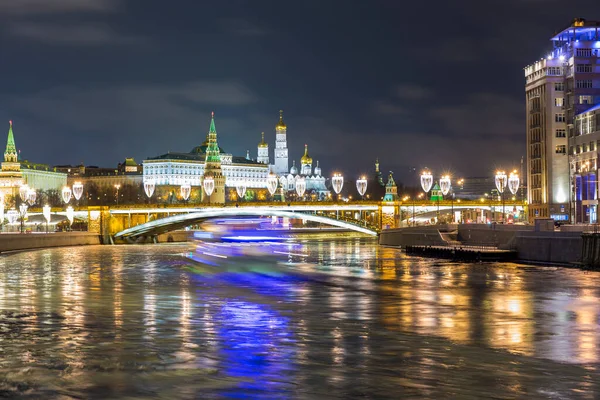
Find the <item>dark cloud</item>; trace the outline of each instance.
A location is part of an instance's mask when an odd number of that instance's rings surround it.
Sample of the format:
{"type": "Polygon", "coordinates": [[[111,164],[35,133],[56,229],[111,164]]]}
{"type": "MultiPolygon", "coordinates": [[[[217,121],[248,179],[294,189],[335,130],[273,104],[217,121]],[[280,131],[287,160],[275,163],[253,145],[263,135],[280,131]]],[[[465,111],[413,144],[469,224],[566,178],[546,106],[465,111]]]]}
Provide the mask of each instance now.
{"type": "Polygon", "coordinates": [[[14,16],[54,14],[80,12],[88,13],[91,12],[107,12],[114,11],[118,5],[118,0],[2,0],[0,3],[0,15],[10,15],[14,16]]]}
{"type": "Polygon", "coordinates": [[[99,45],[142,45],[146,43],[146,39],[141,37],[131,36],[119,33],[108,26],[103,24],[97,24],[75,25],[70,24],[64,25],[32,22],[10,23],[7,28],[11,36],[44,43],[58,45],[94,46],[99,45]]]}

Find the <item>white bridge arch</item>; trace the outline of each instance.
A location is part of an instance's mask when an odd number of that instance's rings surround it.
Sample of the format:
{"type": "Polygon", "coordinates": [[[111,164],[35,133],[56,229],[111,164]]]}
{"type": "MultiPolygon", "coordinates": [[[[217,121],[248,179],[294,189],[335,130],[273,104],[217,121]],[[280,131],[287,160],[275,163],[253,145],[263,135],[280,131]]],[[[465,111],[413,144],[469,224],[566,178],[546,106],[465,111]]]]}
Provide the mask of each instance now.
{"type": "Polygon", "coordinates": [[[171,216],[155,220],[126,229],[114,235],[115,238],[132,238],[144,236],[152,236],[178,229],[209,219],[221,217],[254,216],[268,216],[285,217],[295,219],[302,219],[310,221],[322,223],[370,235],[376,236],[377,232],[371,229],[352,223],[327,217],[296,211],[288,211],[275,209],[263,208],[253,209],[252,208],[215,208],[171,216]]]}

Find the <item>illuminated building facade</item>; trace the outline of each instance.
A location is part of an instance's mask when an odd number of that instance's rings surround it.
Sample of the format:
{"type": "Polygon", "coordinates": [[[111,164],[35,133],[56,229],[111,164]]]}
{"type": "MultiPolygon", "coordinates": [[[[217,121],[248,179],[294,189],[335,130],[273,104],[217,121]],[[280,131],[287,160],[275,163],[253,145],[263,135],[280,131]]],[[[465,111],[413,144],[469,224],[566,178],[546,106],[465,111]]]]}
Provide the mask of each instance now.
{"type": "Polygon", "coordinates": [[[283,119],[283,112],[284,111],[280,110],[280,117],[275,129],[276,131],[276,142],[274,152],[274,163],[273,172],[278,175],[281,176],[288,173],[289,169],[288,153],[287,144],[287,128],[285,123],[283,119]]]}
{"type": "Polygon", "coordinates": [[[530,221],[537,217],[553,218],[557,220],[569,220],[571,203],[574,193],[570,184],[570,172],[569,151],[569,140],[575,136],[575,116],[600,103],[600,67],[597,63],[600,55],[600,23],[576,18],[572,24],[552,37],[553,49],[545,59],[540,60],[525,68],[526,85],[527,151],[527,183],[530,221]]]}
{"type": "MultiPolygon", "coordinates": [[[[174,185],[178,186],[187,183],[193,186],[200,186],[204,175],[208,170],[208,164],[209,150],[214,164],[210,170],[216,174],[217,157],[220,170],[223,177],[225,186],[235,187],[238,182],[245,181],[248,188],[266,188],[266,181],[269,171],[269,165],[251,160],[246,157],[236,156],[224,152],[222,148],[218,147],[214,119],[213,115],[206,141],[199,146],[194,147],[189,153],[175,153],[171,152],[155,157],[144,160],[143,165],[143,172],[144,180],[150,179],[154,181],[156,185],[174,185]]],[[[214,191],[213,196],[220,192],[214,191]]]]}
{"type": "Polygon", "coordinates": [[[600,144],[600,105],[596,105],[590,109],[575,116],[573,137],[569,137],[569,157],[573,191],[573,203],[572,210],[574,223],[598,223],[598,200],[599,194],[598,175],[598,148],[600,144]]]}

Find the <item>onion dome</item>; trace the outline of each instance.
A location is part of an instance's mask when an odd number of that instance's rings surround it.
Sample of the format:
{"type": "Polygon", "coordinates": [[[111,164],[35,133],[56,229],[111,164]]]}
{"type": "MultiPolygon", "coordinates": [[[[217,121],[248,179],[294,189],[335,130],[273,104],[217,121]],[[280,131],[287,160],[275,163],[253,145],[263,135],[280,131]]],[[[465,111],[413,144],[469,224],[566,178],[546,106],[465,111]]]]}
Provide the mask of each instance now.
{"type": "Polygon", "coordinates": [[[317,176],[321,176],[321,168],[319,166],[319,161],[317,160],[315,169],[314,170],[315,175],[317,176]]]}
{"type": "Polygon", "coordinates": [[[295,161],[294,159],[292,167],[290,169],[290,174],[294,175],[298,174],[298,169],[295,165],[295,161]]]}
{"type": "Polygon", "coordinates": [[[264,139],[264,132],[262,132],[261,135],[261,141],[258,145],[259,148],[267,148],[268,146],[264,139]]]}
{"type": "Polygon", "coordinates": [[[308,155],[307,144],[305,144],[305,152],[301,159],[301,165],[312,165],[312,158],[308,155]]]}
{"type": "Polygon", "coordinates": [[[276,126],[276,130],[284,130],[286,129],[286,125],[283,119],[283,110],[280,110],[280,117],[278,122],[276,126]]]}

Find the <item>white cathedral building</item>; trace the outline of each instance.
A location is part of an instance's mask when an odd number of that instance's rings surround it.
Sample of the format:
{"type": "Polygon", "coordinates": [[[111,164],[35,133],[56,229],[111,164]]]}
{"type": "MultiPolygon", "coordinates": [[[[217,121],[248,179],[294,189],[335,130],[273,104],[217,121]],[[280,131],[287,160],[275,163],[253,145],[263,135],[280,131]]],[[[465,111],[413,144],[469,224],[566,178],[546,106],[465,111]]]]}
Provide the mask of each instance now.
{"type": "MultiPolygon", "coordinates": [[[[294,161],[290,169],[287,144],[287,128],[283,118],[283,111],[280,111],[279,120],[275,128],[276,136],[274,155],[274,164],[270,163],[269,147],[264,138],[264,131],[257,147],[257,160],[252,160],[248,152],[245,158],[226,153],[220,148],[221,167],[225,181],[225,187],[235,187],[238,182],[245,181],[248,188],[262,189],[267,187],[267,178],[270,173],[276,174],[279,179],[280,187],[285,192],[295,192],[295,184],[298,178],[303,177],[306,182],[306,193],[315,193],[321,198],[329,196],[329,191],[326,186],[326,180],[321,174],[321,169],[317,163],[313,171],[312,164],[313,160],[308,154],[308,149],[305,144],[305,152],[300,162],[301,166],[299,171],[294,161]]],[[[179,185],[187,183],[193,186],[200,186],[201,179],[204,174],[204,169],[208,142],[208,138],[202,145],[194,147],[190,153],[176,153],[172,152],[144,160],[143,165],[144,181],[151,180],[157,185],[179,185]]],[[[215,120],[211,120],[212,128],[215,120]]]]}

